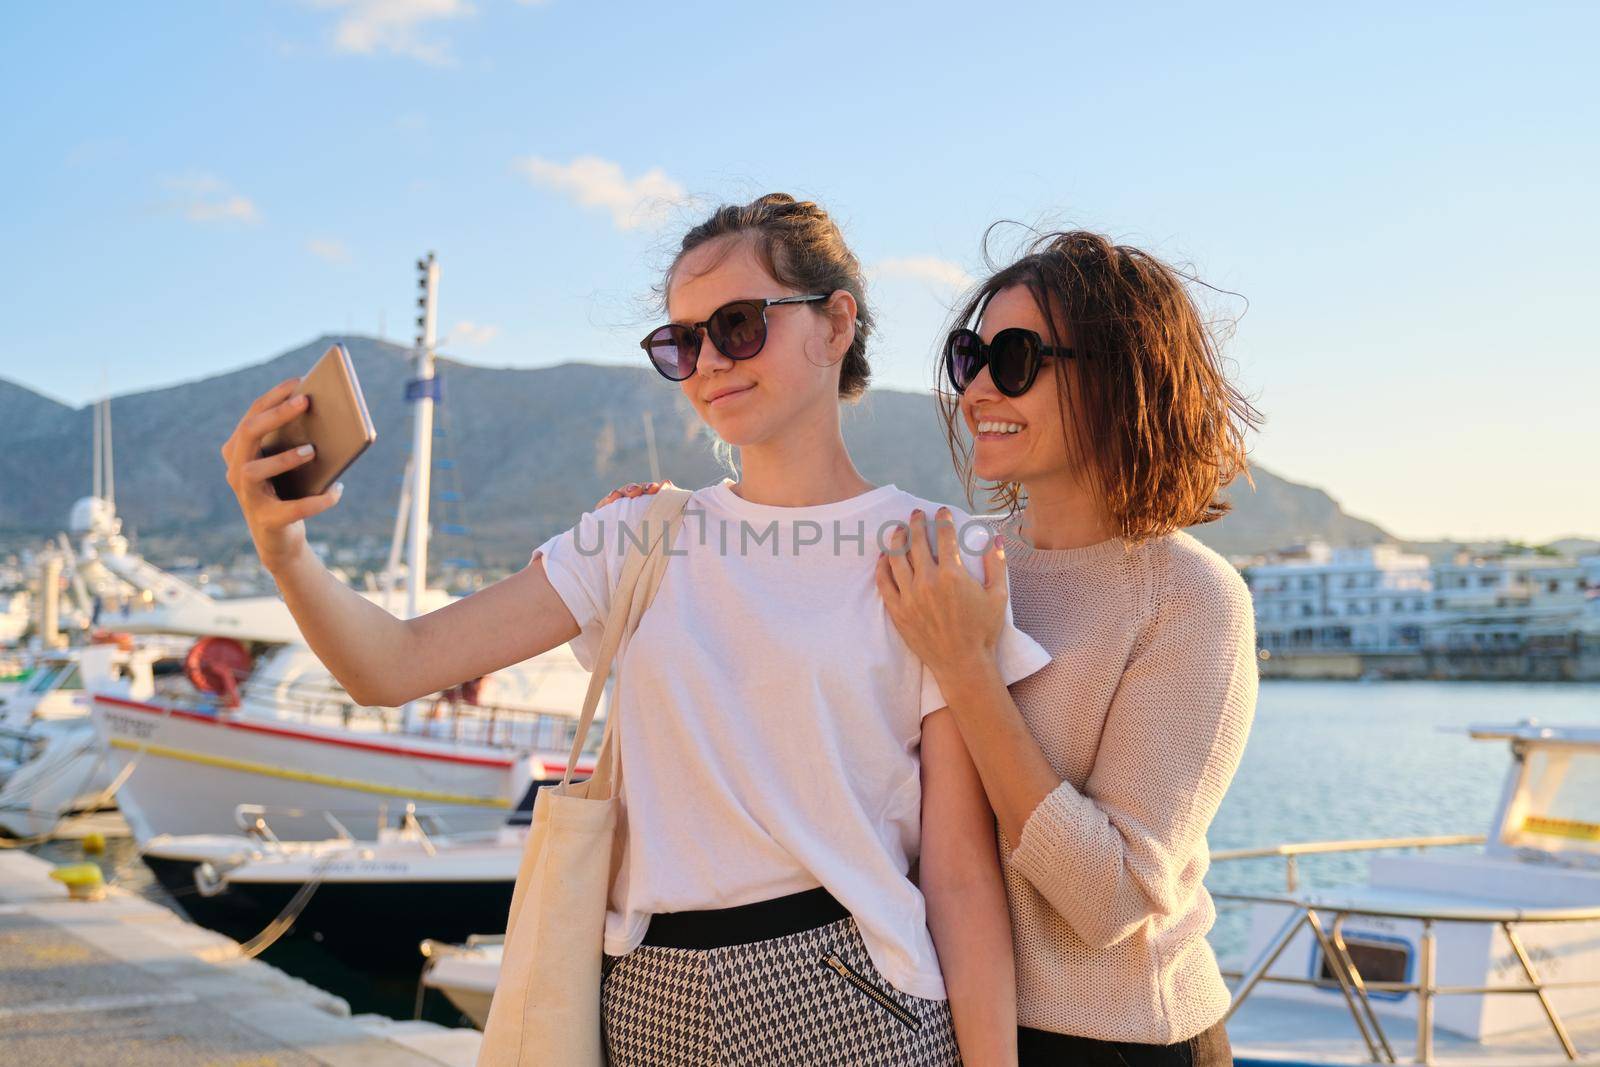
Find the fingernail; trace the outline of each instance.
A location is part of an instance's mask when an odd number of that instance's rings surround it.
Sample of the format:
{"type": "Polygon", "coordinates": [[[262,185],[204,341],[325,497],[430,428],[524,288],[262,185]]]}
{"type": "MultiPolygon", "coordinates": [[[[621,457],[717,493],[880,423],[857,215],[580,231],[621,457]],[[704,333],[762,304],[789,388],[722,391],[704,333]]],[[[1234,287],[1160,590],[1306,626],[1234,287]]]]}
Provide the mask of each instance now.
{"type": "Polygon", "coordinates": [[[310,456],[314,451],[314,447],[310,444],[304,444],[296,449],[297,454],[301,456],[310,456]]]}
{"type": "Polygon", "coordinates": [[[342,481],[334,484],[332,488],[332,492],[336,499],[342,496],[344,489],[342,481]]]}

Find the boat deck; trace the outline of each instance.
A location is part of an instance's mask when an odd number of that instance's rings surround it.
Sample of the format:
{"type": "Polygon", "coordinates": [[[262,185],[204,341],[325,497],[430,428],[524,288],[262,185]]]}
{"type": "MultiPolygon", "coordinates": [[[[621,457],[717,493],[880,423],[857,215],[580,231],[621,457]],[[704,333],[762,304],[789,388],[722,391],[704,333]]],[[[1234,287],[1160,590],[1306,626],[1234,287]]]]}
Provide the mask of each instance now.
{"type": "Polygon", "coordinates": [[[48,878],[50,863],[20,851],[0,851],[0,1063],[106,1063],[139,1067],[161,1067],[229,1063],[271,1064],[275,1067],[334,1067],[471,1065],[481,1040],[476,1031],[369,1016],[351,1016],[345,1002],[255,960],[239,960],[236,943],[188,923],[164,907],[113,888],[101,902],[67,900],[65,888],[48,878]]]}
{"type": "MultiPolygon", "coordinates": [[[[1315,1004],[1257,994],[1246,1001],[1227,1026],[1237,1065],[1241,1067],[1297,1067],[1301,1065],[1371,1064],[1373,1060],[1343,1003],[1315,1004]]],[[[1564,1019],[1569,1035],[1580,1053],[1577,1061],[1568,1060],[1549,1027],[1536,1027],[1480,1043],[1463,1038],[1439,1027],[1434,1030],[1432,1063],[1442,1066],[1459,1064],[1474,1067],[1553,1067],[1573,1064],[1600,1065],[1600,1017],[1591,1011],[1585,1017],[1564,1019]]],[[[1383,1028],[1399,1064],[1417,1063],[1416,1024],[1397,1019],[1383,1018],[1383,1028]]]]}

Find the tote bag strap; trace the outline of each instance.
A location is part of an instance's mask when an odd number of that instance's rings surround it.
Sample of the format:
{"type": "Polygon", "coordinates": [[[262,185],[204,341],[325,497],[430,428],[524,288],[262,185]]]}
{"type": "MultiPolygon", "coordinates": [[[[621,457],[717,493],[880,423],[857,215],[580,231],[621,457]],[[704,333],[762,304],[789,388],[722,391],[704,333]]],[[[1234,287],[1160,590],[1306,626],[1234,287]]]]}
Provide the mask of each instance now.
{"type": "MultiPolygon", "coordinates": [[[[604,632],[564,775],[559,790],[566,792],[591,726],[606,679],[612,672],[614,658],[623,637],[633,629],[652,598],[664,574],[667,553],[679,527],[682,513],[692,492],[674,487],[661,489],[654,497],[641,522],[642,530],[629,532],[630,543],[617,587],[613,593],[604,632]],[[646,552],[641,550],[640,541],[649,547],[646,552]]],[[[594,773],[594,786],[603,785],[613,779],[609,746],[604,744],[594,773]]],[[[608,742],[612,716],[608,715],[606,729],[608,742]]]]}

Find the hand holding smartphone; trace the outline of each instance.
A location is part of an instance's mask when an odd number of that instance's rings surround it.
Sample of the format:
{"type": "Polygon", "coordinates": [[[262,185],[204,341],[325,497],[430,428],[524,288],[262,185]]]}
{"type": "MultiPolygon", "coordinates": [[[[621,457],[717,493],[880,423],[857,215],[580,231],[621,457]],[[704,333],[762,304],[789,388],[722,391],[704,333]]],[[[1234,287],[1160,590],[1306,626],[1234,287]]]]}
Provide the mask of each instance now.
{"type": "Polygon", "coordinates": [[[305,395],[309,400],[305,411],[283,426],[262,437],[260,456],[267,457],[311,443],[316,452],[308,462],[272,477],[271,483],[279,499],[291,500],[323,494],[376,439],[376,434],[347,349],[341,344],[332,345],[294,389],[294,395],[305,395]]]}

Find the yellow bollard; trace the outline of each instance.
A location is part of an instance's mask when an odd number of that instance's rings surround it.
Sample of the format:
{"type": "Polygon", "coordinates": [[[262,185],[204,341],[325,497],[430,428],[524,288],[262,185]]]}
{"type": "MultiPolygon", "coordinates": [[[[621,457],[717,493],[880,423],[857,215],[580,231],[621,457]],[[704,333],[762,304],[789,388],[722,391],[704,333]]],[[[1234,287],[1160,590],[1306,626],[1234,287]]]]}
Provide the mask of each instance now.
{"type": "Polygon", "coordinates": [[[82,839],[82,849],[86,855],[99,855],[105,853],[106,843],[104,834],[98,831],[89,831],[82,839]]]}
{"type": "Polygon", "coordinates": [[[97,864],[85,863],[59,865],[50,872],[50,877],[63,883],[67,888],[71,899],[89,901],[102,900],[107,894],[101,870],[97,864]]]}

